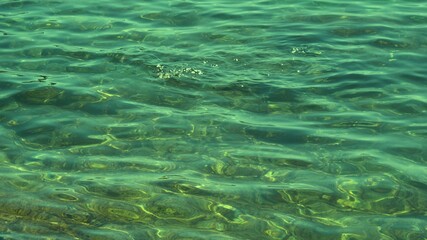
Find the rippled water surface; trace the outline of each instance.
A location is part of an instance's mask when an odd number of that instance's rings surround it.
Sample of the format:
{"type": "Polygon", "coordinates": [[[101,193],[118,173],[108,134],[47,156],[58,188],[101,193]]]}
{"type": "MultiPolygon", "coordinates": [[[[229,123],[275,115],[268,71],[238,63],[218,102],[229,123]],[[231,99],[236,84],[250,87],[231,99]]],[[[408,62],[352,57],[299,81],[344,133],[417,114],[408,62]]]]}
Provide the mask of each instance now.
{"type": "Polygon", "coordinates": [[[277,239],[296,240],[427,239],[427,3],[418,0],[370,1],[340,1],[252,0],[248,1],[204,0],[116,1],[0,0],[0,239],[277,239]]]}

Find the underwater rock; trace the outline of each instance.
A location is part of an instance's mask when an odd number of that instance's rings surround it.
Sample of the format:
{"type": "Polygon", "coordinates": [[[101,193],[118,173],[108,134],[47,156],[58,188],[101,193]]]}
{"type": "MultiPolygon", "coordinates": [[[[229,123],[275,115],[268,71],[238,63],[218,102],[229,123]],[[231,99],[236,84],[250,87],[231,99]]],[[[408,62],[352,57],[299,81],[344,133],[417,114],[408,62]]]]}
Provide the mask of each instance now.
{"type": "Polygon", "coordinates": [[[34,105],[42,104],[51,105],[63,105],[64,97],[64,90],[61,89],[56,87],[48,86],[43,86],[45,87],[41,87],[24,91],[18,93],[14,95],[15,100],[21,103],[29,104],[34,105]]]}

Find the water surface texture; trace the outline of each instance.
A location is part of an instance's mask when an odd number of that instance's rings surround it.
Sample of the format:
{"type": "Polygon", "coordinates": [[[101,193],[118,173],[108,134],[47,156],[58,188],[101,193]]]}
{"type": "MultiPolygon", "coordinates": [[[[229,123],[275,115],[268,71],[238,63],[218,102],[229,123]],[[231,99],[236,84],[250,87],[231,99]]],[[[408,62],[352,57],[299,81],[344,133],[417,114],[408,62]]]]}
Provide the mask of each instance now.
{"type": "Polygon", "coordinates": [[[226,0],[120,1],[0,0],[0,239],[198,239],[221,240],[244,239],[301,240],[427,239],[427,3],[422,0],[367,1],[226,0]]]}

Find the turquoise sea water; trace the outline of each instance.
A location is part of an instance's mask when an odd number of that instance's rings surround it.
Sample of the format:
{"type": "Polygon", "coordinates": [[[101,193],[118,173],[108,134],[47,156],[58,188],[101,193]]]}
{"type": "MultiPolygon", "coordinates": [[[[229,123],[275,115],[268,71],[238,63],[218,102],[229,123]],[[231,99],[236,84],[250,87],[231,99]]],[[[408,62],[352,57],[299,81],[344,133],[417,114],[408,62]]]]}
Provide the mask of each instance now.
{"type": "Polygon", "coordinates": [[[0,0],[0,239],[277,239],[296,240],[427,239],[427,3],[415,0],[371,1],[340,1],[252,0],[248,1],[204,0],[116,1],[0,0]]]}

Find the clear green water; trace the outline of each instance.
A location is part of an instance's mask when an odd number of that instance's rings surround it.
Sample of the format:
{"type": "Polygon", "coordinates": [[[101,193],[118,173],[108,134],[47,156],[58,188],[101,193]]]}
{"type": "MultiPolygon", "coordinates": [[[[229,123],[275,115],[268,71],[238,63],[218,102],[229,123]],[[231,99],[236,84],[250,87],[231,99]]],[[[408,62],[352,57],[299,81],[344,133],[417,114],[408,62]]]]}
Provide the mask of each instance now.
{"type": "Polygon", "coordinates": [[[0,9],[0,239],[283,239],[292,240],[427,239],[427,4],[423,1],[329,1],[263,0],[241,1],[212,0],[152,1],[75,1],[31,0],[23,1],[1,0],[0,9]]]}

